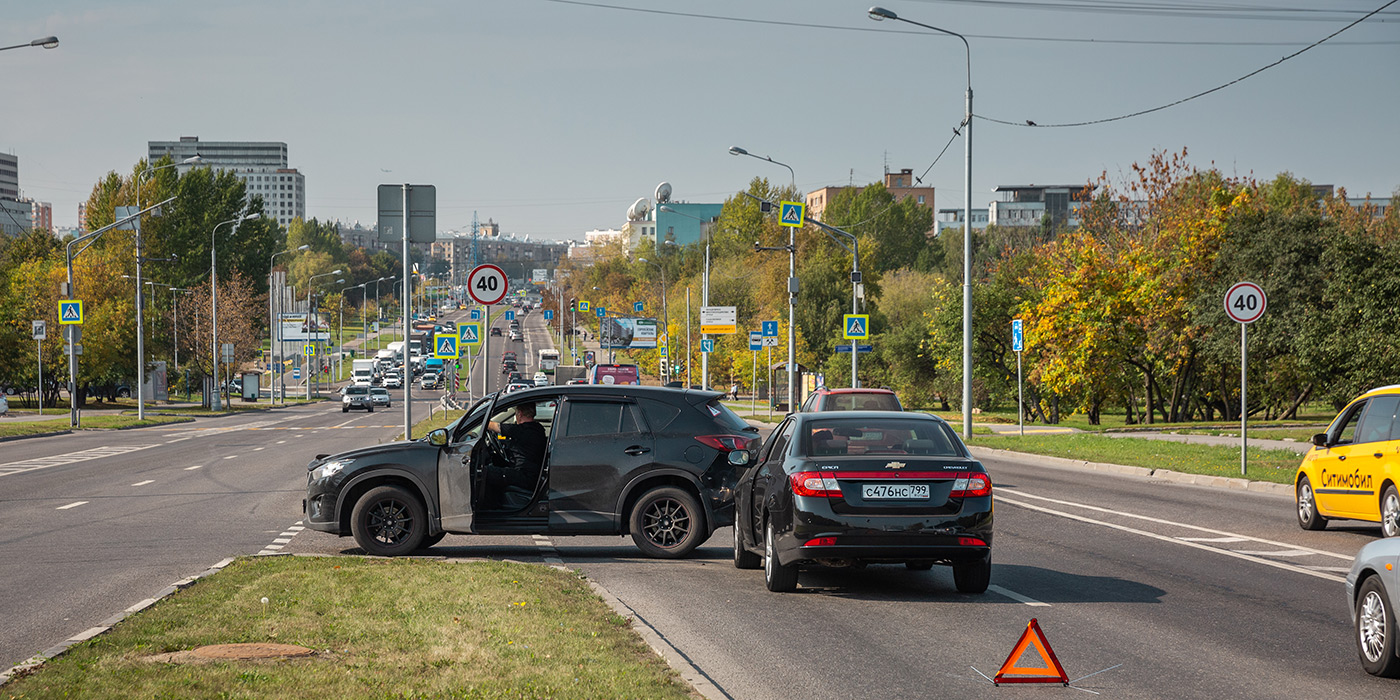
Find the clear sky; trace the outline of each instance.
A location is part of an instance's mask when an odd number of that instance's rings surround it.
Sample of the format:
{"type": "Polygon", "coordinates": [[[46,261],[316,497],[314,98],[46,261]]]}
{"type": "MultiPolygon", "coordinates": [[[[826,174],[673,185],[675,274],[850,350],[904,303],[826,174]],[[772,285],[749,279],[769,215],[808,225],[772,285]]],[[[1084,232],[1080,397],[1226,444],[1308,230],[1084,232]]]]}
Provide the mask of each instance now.
{"type": "MultiPolygon", "coordinates": [[[[669,180],[679,201],[721,201],[758,175],[785,183],[786,169],[726,153],[732,144],[792,165],[800,189],[879,180],[885,168],[924,173],[962,118],[966,69],[962,42],[899,23],[868,20],[869,0],[600,0],[588,4],[547,0],[238,0],[49,0],[6,3],[0,46],[57,34],[61,47],[0,52],[5,109],[0,117],[0,150],[18,154],[24,194],[53,203],[56,226],[72,226],[95,181],[111,169],[127,173],[153,139],[286,141],[291,165],[306,174],[308,216],[373,222],[377,184],[407,182],[437,185],[439,229],[463,229],[475,212],[511,233],[579,238],[586,229],[620,227],[630,204],[669,180]],[[761,22],[678,16],[693,13],[761,22]]],[[[1220,92],[1145,116],[1079,128],[1029,128],[974,121],[974,205],[986,206],[998,184],[1071,184],[1123,173],[1155,151],[1189,149],[1193,164],[1266,178],[1283,171],[1363,195],[1388,196],[1400,186],[1400,3],[1323,45],[1220,92]]],[[[1234,80],[1343,27],[1388,0],[1138,0],[877,0],[899,15],[968,35],[976,114],[1008,121],[1047,124],[1096,120],[1155,107],[1234,80]]],[[[962,207],[963,147],[959,139],[927,174],[939,207],[962,207]]]]}

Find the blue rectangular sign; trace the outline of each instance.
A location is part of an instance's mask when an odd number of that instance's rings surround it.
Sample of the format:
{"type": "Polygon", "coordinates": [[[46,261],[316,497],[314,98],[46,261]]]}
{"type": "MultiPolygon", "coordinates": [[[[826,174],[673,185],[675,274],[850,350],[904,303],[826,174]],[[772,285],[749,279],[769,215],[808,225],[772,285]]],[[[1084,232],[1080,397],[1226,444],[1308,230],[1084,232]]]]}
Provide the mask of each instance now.
{"type": "MultiPolygon", "coordinates": [[[[835,352],[840,353],[851,353],[851,345],[837,345],[835,348],[835,352]]],[[[857,352],[864,353],[873,352],[873,345],[857,345],[857,352]]]]}
{"type": "Polygon", "coordinates": [[[512,310],[507,310],[505,313],[505,320],[509,321],[515,319],[515,312],[512,310]]]}
{"type": "Polygon", "coordinates": [[[749,349],[752,351],[757,351],[762,349],[762,336],[761,332],[755,332],[749,332],[749,349]]]}
{"type": "Polygon", "coordinates": [[[1021,318],[1012,320],[1012,348],[1013,352],[1023,352],[1023,326],[1021,318]]]}
{"type": "Polygon", "coordinates": [[[776,321],[763,321],[761,333],[763,337],[778,337],[779,322],[775,320],[776,321]]]}
{"type": "Polygon", "coordinates": [[[643,313],[644,307],[644,302],[635,302],[633,305],[634,312],[639,314],[643,313]]]}
{"type": "Polygon", "coordinates": [[[714,340],[707,338],[701,340],[701,349],[702,353],[709,353],[713,351],[714,347],[714,340]]]}
{"type": "Polygon", "coordinates": [[[554,315],[554,310],[544,310],[543,315],[544,313],[544,319],[548,321],[553,319],[554,315]]]}
{"type": "Polygon", "coordinates": [[[596,311],[596,315],[599,319],[606,317],[606,309],[603,307],[597,307],[595,311],[596,311]]]}
{"type": "Polygon", "coordinates": [[[472,309],[470,312],[470,320],[477,321],[481,320],[481,313],[480,309],[472,309]]]}

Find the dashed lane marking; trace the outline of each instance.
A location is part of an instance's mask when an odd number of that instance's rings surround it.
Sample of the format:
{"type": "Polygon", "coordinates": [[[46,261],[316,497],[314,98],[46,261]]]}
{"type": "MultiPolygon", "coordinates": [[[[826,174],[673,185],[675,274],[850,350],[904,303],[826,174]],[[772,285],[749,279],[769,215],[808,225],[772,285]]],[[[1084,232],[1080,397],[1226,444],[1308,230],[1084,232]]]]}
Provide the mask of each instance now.
{"type": "Polygon", "coordinates": [[[1230,550],[1237,553],[1242,554],[1258,556],[1268,556],[1287,557],[1310,556],[1315,552],[1296,549],[1290,550],[1230,550]]]}
{"type": "Polygon", "coordinates": [[[64,454],[26,460],[4,464],[0,464],[0,477],[41,469],[114,456],[151,448],[159,446],[154,444],[144,445],[106,446],[64,454]]]}
{"type": "Polygon", "coordinates": [[[227,460],[236,458],[238,456],[236,455],[231,455],[223,457],[223,459],[227,460]]]}
{"type": "Polygon", "coordinates": [[[55,508],[58,510],[66,510],[74,508],[89,503],[89,501],[79,501],[55,508]]]}
{"type": "Polygon", "coordinates": [[[203,465],[195,465],[186,468],[183,470],[190,471],[196,470],[201,469],[203,465]]]}
{"type": "Polygon", "coordinates": [[[989,585],[987,589],[1006,597],[1029,606],[1036,607],[1051,607],[1051,605],[1028,597],[1015,592],[998,585],[989,585]]]}
{"type": "Polygon", "coordinates": [[[265,447],[257,447],[252,450],[254,451],[261,451],[265,449],[265,447]]]}
{"type": "Polygon", "coordinates": [[[1177,538],[1185,541],[1209,543],[1227,543],[1242,542],[1249,541],[1242,537],[1232,537],[1216,537],[1212,538],[1202,537],[1183,537],[1177,538]]]}
{"type": "Polygon", "coordinates": [[[133,487],[137,487],[147,485],[155,482],[149,479],[144,480],[130,485],[133,487]]]}
{"type": "Polygon", "coordinates": [[[269,544],[256,554],[262,556],[277,554],[289,544],[295,536],[304,530],[303,521],[298,521],[282,532],[269,544]]]}

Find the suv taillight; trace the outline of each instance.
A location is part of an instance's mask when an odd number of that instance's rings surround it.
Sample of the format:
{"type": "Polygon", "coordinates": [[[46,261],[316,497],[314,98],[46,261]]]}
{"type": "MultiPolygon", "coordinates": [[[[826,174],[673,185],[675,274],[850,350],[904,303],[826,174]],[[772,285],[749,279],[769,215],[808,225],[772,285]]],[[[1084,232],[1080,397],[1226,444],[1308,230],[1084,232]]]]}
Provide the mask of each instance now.
{"type": "Polygon", "coordinates": [[[989,475],[982,473],[972,473],[956,479],[949,498],[990,496],[991,486],[989,475]]]}
{"type": "Polygon", "coordinates": [[[799,472],[791,475],[790,480],[794,495],[833,498],[842,496],[841,489],[834,475],[817,472],[799,472]]]}
{"type": "Polygon", "coordinates": [[[756,438],[742,435],[702,435],[695,438],[699,442],[725,453],[736,450],[745,449],[750,449],[751,442],[756,442],[756,438]]]}

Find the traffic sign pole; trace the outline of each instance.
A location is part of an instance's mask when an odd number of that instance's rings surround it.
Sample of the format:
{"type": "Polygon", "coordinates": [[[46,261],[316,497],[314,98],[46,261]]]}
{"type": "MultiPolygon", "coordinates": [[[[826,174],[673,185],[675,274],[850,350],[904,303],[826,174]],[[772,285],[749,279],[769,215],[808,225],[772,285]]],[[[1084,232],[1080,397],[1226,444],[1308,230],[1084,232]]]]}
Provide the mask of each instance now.
{"type": "Polygon", "coordinates": [[[1240,444],[1241,476],[1247,475],[1247,368],[1248,361],[1247,348],[1247,325],[1261,318],[1267,306],[1267,296],[1260,286],[1250,282],[1241,282],[1230,287],[1225,296],[1224,303],[1225,311],[1230,318],[1240,324],[1241,336],[1240,346],[1241,352],[1241,391],[1240,404],[1241,440],[1240,444]]]}
{"type": "Polygon", "coordinates": [[[1024,437],[1024,424],[1025,412],[1023,388],[1022,359],[1023,347],[1023,323],[1021,319],[1012,319],[1012,348],[1017,354],[1018,407],[1018,413],[1019,435],[1024,437]]]}
{"type": "Polygon", "coordinates": [[[411,407],[412,377],[411,353],[410,351],[412,300],[411,252],[409,242],[409,208],[408,203],[410,185],[406,183],[402,185],[402,229],[401,233],[402,247],[402,277],[404,281],[404,288],[401,307],[402,311],[404,334],[403,356],[405,381],[403,382],[404,398],[404,440],[412,440],[412,411],[411,407]]]}

